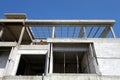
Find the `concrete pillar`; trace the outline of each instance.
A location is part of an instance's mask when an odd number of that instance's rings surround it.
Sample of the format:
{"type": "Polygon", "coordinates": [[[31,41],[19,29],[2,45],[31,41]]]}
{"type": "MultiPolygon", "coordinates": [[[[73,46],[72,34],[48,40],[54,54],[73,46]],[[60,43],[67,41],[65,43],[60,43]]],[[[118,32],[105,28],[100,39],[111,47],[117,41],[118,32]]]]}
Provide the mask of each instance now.
{"type": "Polygon", "coordinates": [[[22,55],[18,54],[18,48],[16,47],[12,47],[12,49],[9,56],[6,66],[4,73],[5,76],[15,76],[17,71],[20,59],[20,56],[22,55]]]}
{"type": "Polygon", "coordinates": [[[31,34],[29,28],[31,27],[25,27],[28,34],[31,40],[32,42],[33,40],[33,38],[31,34]]]}
{"type": "Polygon", "coordinates": [[[0,31],[0,39],[1,39],[3,34],[4,28],[2,26],[2,29],[0,31]]]}
{"type": "Polygon", "coordinates": [[[53,26],[52,34],[52,38],[55,38],[56,34],[55,33],[55,26],[53,26]]]}
{"type": "Polygon", "coordinates": [[[53,44],[51,42],[51,46],[50,57],[50,64],[49,73],[52,74],[53,72],[53,44]]]}
{"type": "Polygon", "coordinates": [[[84,38],[87,38],[86,29],[84,26],[83,29],[84,38]]]}
{"type": "Polygon", "coordinates": [[[65,59],[65,52],[64,55],[64,74],[65,72],[65,65],[66,67],[65,62],[66,64],[65,59]]]}
{"type": "Polygon", "coordinates": [[[82,38],[83,34],[83,27],[81,27],[79,35],[80,38],[82,38]]]}
{"type": "Polygon", "coordinates": [[[47,75],[48,74],[49,64],[50,50],[50,43],[47,45],[49,45],[48,50],[48,54],[47,52],[46,57],[45,70],[45,75],[47,75]]]}
{"type": "Polygon", "coordinates": [[[80,29],[80,34],[79,35],[81,39],[84,34],[84,38],[87,38],[86,30],[85,26],[82,26],[81,31],[80,29]]]}
{"type": "Polygon", "coordinates": [[[77,65],[76,63],[77,67],[77,73],[79,73],[79,58],[77,53],[76,55],[76,59],[77,65]]]}
{"type": "Polygon", "coordinates": [[[23,26],[21,32],[18,42],[18,45],[20,45],[22,40],[25,29],[25,26],[23,26]]]}
{"type": "Polygon", "coordinates": [[[111,25],[110,28],[110,29],[112,33],[113,38],[116,38],[116,36],[112,27],[111,25]]]}
{"type": "Polygon", "coordinates": [[[97,63],[97,59],[92,45],[91,43],[89,46],[89,49],[92,59],[95,70],[96,74],[100,74],[100,71],[97,63]]]}

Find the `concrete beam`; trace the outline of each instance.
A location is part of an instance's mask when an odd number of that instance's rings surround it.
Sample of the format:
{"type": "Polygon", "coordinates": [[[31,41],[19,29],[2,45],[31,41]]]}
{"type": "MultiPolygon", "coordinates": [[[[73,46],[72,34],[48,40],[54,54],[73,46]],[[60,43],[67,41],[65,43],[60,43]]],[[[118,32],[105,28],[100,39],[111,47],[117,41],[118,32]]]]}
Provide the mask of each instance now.
{"type": "Polygon", "coordinates": [[[96,42],[97,43],[101,42],[110,43],[120,43],[120,39],[118,38],[98,38],[100,39],[96,38],[89,38],[83,39],[85,38],[80,39],[82,38],[75,39],[67,38],[68,39],[62,38],[64,39],[56,38],[52,39],[54,38],[49,38],[48,37],[47,42],[52,43],[91,43],[96,42]]]}
{"type": "Polygon", "coordinates": [[[32,49],[37,50],[47,50],[49,46],[47,45],[20,45],[19,49],[22,50],[22,49],[25,50],[23,49],[28,50],[34,50],[32,49]]]}
{"type": "Polygon", "coordinates": [[[0,42],[0,47],[10,47],[18,45],[17,44],[17,42],[0,42]]]}
{"type": "Polygon", "coordinates": [[[64,48],[60,47],[56,47],[52,50],[54,51],[59,52],[76,52],[74,51],[81,52],[88,51],[88,48],[83,47],[79,48],[81,47],[78,48],[74,47],[70,46],[72,47],[65,47],[67,48],[63,47],[64,48]]]}
{"type": "Polygon", "coordinates": [[[46,55],[48,50],[18,50],[18,54],[25,55],[34,55],[32,54],[37,55],[46,55]]]}
{"type": "Polygon", "coordinates": [[[56,25],[107,25],[105,26],[110,25],[114,25],[115,21],[116,20],[28,20],[14,19],[10,20],[12,19],[0,19],[0,24],[13,23],[23,23],[25,20],[25,24],[28,26],[33,25],[53,25],[51,26],[56,25]]]}
{"type": "Polygon", "coordinates": [[[26,14],[22,13],[16,13],[18,14],[14,13],[6,13],[4,14],[7,19],[26,19],[26,14]]]}

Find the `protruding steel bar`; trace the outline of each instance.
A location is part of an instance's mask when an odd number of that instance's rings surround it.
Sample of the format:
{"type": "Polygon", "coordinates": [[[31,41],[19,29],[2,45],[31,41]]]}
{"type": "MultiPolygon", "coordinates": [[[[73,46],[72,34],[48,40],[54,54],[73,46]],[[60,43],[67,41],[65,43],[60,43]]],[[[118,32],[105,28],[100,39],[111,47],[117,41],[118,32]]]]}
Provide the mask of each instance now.
{"type": "Polygon", "coordinates": [[[93,34],[93,38],[94,38],[100,29],[100,27],[98,27],[94,35],[93,34]]]}
{"type": "Polygon", "coordinates": [[[89,37],[94,27],[91,27],[90,32],[89,32],[87,37],[89,37]]]}
{"type": "Polygon", "coordinates": [[[71,37],[74,37],[75,33],[76,27],[74,27],[73,32],[73,36],[71,37]]]}
{"type": "Polygon", "coordinates": [[[83,27],[81,27],[79,35],[80,38],[82,38],[83,34],[83,27]]]}

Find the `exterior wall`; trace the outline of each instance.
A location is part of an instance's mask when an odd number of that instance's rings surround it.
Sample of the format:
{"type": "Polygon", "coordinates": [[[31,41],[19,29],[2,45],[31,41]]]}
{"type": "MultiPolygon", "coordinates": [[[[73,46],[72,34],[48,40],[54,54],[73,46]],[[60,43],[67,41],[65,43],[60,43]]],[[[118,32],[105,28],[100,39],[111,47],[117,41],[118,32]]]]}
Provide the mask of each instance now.
{"type": "Polygon", "coordinates": [[[80,75],[78,74],[50,74],[52,75],[42,76],[10,76],[0,77],[0,80],[120,80],[120,76],[106,76],[92,75],[93,74],[89,75],[81,74],[80,75]]]}
{"type": "Polygon", "coordinates": [[[111,42],[104,41],[104,42],[97,43],[96,41],[94,44],[96,53],[98,61],[100,71],[102,75],[120,75],[120,42],[111,41],[111,42]]]}
{"type": "MultiPolygon", "coordinates": [[[[71,43],[69,42],[76,43],[92,43],[94,44],[94,48],[96,53],[98,64],[99,69],[101,74],[103,75],[120,76],[120,52],[119,54],[120,50],[120,39],[115,39],[111,38],[113,39],[48,39],[48,42],[55,43],[71,43]]],[[[24,54],[46,54],[48,50],[48,45],[43,46],[42,44],[42,46],[34,45],[22,45],[18,48],[19,47],[14,47],[11,52],[9,58],[9,59],[5,68],[4,75],[15,75],[16,73],[20,58],[21,55],[24,54]]],[[[1,76],[3,72],[1,70],[1,76]]],[[[3,67],[2,70],[4,70],[3,67]]],[[[0,59],[2,59],[1,57],[0,59]]]]}
{"type": "Polygon", "coordinates": [[[85,39],[48,39],[48,42],[55,43],[93,43],[94,45],[96,55],[98,63],[98,68],[102,76],[103,75],[109,75],[120,76],[120,39],[118,38],[104,38],[106,39],[98,38],[99,39],[95,38],[93,39],[92,37],[91,39],[89,38],[85,39]]]}
{"type": "Polygon", "coordinates": [[[46,76],[45,75],[44,80],[120,80],[120,77],[118,76],[102,76],[91,74],[51,74],[46,76]]]}

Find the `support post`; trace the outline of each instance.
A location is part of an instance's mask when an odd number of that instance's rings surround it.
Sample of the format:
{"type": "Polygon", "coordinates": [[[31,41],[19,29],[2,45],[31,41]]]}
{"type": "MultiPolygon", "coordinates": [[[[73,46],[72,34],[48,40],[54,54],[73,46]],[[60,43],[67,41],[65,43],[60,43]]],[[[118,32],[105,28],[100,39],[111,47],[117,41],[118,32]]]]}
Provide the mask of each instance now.
{"type": "Polygon", "coordinates": [[[100,74],[100,72],[97,62],[97,57],[96,59],[95,54],[93,50],[92,44],[90,44],[89,47],[90,52],[92,59],[95,70],[95,71],[96,74],[100,74]]]}
{"type": "Polygon", "coordinates": [[[76,58],[77,64],[77,73],[79,73],[79,59],[78,54],[76,54],[76,58]]]}
{"type": "Polygon", "coordinates": [[[64,54],[64,74],[65,72],[65,52],[64,54]]]}
{"type": "Polygon", "coordinates": [[[3,33],[4,29],[3,26],[0,32],[0,38],[1,40],[3,33]]]}
{"type": "Polygon", "coordinates": [[[82,38],[83,34],[83,27],[81,27],[79,35],[80,38],[82,38]]]}
{"type": "Polygon", "coordinates": [[[29,36],[31,40],[32,42],[33,40],[33,38],[30,32],[30,28],[29,27],[25,27],[29,36]]]}
{"type": "Polygon", "coordinates": [[[112,33],[113,38],[116,38],[116,36],[112,27],[111,25],[110,28],[110,29],[112,33]]]}
{"type": "Polygon", "coordinates": [[[55,33],[55,26],[53,26],[52,34],[52,38],[55,38],[56,34],[55,33]]]}
{"type": "Polygon", "coordinates": [[[49,73],[52,74],[53,72],[53,44],[51,42],[51,46],[50,57],[50,66],[49,73]]]}
{"type": "Polygon", "coordinates": [[[48,74],[49,64],[50,50],[50,43],[47,45],[49,45],[48,49],[48,53],[46,54],[46,58],[45,71],[45,75],[47,75],[48,74]]]}
{"type": "Polygon", "coordinates": [[[86,29],[84,26],[83,29],[84,38],[87,38],[86,29]]]}
{"type": "Polygon", "coordinates": [[[18,43],[18,45],[20,45],[22,40],[25,29],[25,26],[23,26],[21,31],[18,43]]]}

